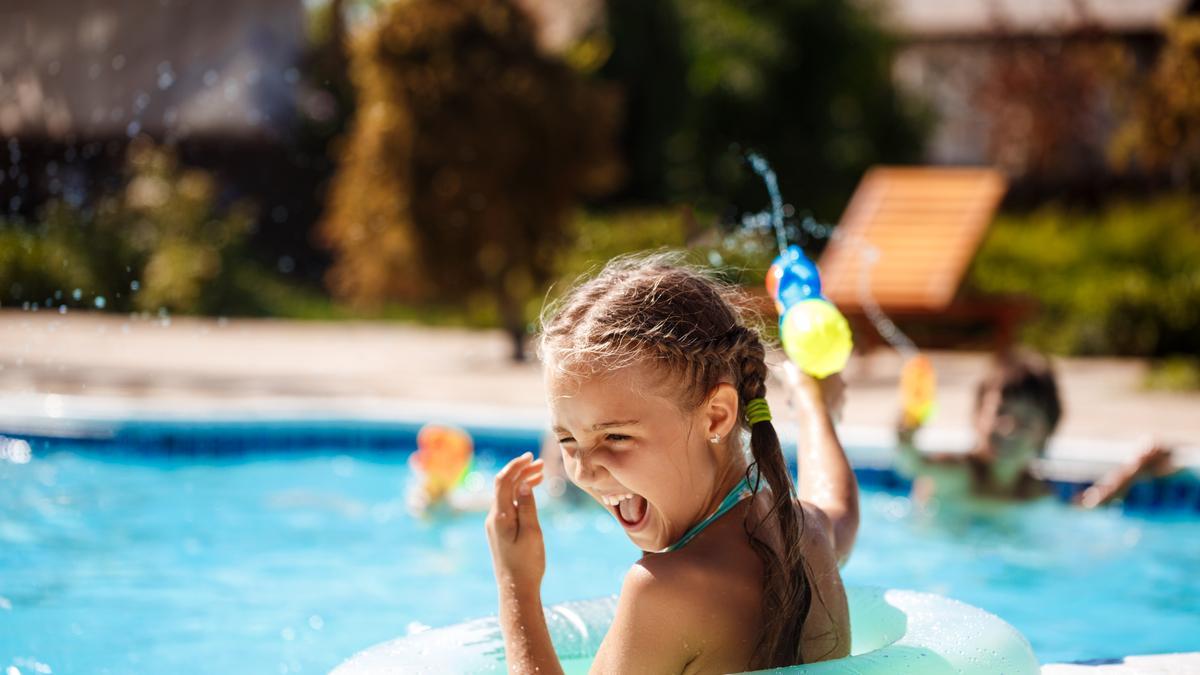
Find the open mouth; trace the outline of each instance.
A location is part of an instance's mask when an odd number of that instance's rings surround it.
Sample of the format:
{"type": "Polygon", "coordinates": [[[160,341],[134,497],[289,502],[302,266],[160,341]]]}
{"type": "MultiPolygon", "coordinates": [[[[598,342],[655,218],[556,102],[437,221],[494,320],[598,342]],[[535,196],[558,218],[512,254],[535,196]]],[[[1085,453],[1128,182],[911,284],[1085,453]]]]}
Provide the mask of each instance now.
{"type": "Polygon", "coordinates": [[[627,530],[636,530],[645,522],[648,511],[648,501],[639,495],[629,493],[621,495],[602,496],[601,501],[608,507],[627,530]]]}

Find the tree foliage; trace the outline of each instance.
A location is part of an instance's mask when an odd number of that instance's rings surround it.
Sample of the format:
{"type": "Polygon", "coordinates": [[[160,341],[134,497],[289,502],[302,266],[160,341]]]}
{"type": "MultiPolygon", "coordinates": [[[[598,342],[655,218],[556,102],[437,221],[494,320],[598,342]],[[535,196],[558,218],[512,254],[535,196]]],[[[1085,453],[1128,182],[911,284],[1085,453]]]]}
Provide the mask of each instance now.
{"type": "Polygon", "coordinates": [[[760,209],[765,200],[761,183],[745,166],[744,153],[748,148],[762,152],[774,165],[785,198],[825,219],[836,217],[864,170],[877,162],[908,162],[920,158],[923,118],[914,103],[904,98],[891,83],[890,70],[894,45],[867,8],[850,0],[674,0],[682,19],[687,88],[691,94],[681,129],[670,141],[669,183],[675,197],[694,199],[718,208],[732,202],[739,210],[760,209]]]}
{"type": "Polygon", "coordinates": [[[532,21],[509,0],[408,0],[388,5],[352,51],[352,75],[359,97],[353,129],[346,140],[320,232],[336,257],[327,281],[335,295],[361,305],[374,305],[390,298],[414,302],[458,300],[484,294],[497,304],[504,325],[513,333],[518,357],[525,325],[524,300],[551,280],[557,255],[568,243],[565,223],[578,198],[611,188],[620,174],[613,144],[616,123],[615,100],[564,64],[537,51],[532,21]]]}
{"type": "Polygon", "coordinates": [[[987,152],[990,162],[1014,175],[1049,184],[1077,181],[1104,166],[1106,147],[1112,132],[1112,102],[1124,98],[1133,67],[1131,52],[1116,38],[1084,32],[1046,38],[1013,38],[1001,48],[994,48],[987,72],[972,95],[973,104],[988,118],[987,152]]]}
{"type": "Polygon", "coordinates": [[[77,207],[61,200],[47,203],[35,225],[0,221],[0,298],[6,304],[86,306],[121,311],[135,310],[210,313],[226,311],[233,303],[230,270],[254,221],[253,207],[243,201],[223,208],[218,204],[216,182],[207,172],[180,167],[174,154],[141,136],[130,145],[122,189],[99,199],[95,206],[77,207]]]}
{"type": "Polygon", "coordinates": [[[1113,155],[1118,163],[1134,163],[1146,170],[1167,172],[1179,187],[1194,191],[1200,187],[1200,17],[1180,18],[1168,26],[1166,42],[1149,77],[1145,81],[1129,117],[1114,140],[1113,155]]]}

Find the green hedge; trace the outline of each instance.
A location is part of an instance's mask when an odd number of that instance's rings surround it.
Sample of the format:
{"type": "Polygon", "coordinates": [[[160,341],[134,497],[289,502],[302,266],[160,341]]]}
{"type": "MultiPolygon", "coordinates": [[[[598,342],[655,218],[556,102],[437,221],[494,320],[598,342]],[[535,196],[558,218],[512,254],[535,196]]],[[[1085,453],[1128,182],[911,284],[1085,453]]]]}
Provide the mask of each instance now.
{"type": "Polygon", "coordinates": [[[1038,301],[1039,311],[1025,329],[1025,338],[1040,348],[1063,354],[1092,355],[1108,354],[1158,357],[1200,354],[1200,203],[1182,195],[1146,201],[1116,203],[1097,213],[1050,206],[1026,215],[1006,215],[995,222],[971,270],[969,284],[984,292],[1026,295],[1038,301]]]}

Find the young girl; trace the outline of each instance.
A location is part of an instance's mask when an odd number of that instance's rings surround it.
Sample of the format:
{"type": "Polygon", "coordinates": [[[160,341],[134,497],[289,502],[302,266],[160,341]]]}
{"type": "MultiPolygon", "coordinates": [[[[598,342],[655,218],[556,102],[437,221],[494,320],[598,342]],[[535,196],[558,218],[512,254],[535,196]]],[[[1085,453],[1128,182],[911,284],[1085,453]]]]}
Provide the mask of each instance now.
{"type": "MultiPolygon", "coordinates": [[[[732,291],[699,272],[673,264],[673,257],[659,255],[614,260],[595,278],[575,289],[543,324],[540,348],[553,423],[570,480],[607,508],[642,554],[625,577],[613,621],[592,666],[592,672],[723,673],[811,662],[847,656],[850,644],[847,602],[837,566],[850,554],[858,524],[857,484],[832,426],[825,400],[841,396],[841,378],[799,378],[791,397],[805,425],[799,453],[799,499],[795,494],[765,400],[767,372],[760,335],[745,325],[732,291]]],[[[544,547],[531,487],[541,481],[542,465],[527,454],[510,462],[495,478],[496,498],[486,523],[500,595],[500,616],[510,673],[561,673],[544,618],[539,590],[545,567],[544,547]]]]}

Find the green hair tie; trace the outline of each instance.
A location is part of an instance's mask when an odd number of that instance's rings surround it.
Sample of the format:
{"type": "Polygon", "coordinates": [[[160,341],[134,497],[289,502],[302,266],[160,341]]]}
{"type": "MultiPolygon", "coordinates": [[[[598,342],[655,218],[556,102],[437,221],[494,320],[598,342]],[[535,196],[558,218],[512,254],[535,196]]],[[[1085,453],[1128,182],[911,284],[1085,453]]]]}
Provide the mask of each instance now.
{"type": "Polygon", "coordinates": [[[745,412],[746,418],[750,426],[752,426],[760,422],[767,422],[771,421],[771,414],[767,402],[765,398],[755,398],[747,403],[745,407],[745,412]]]}

